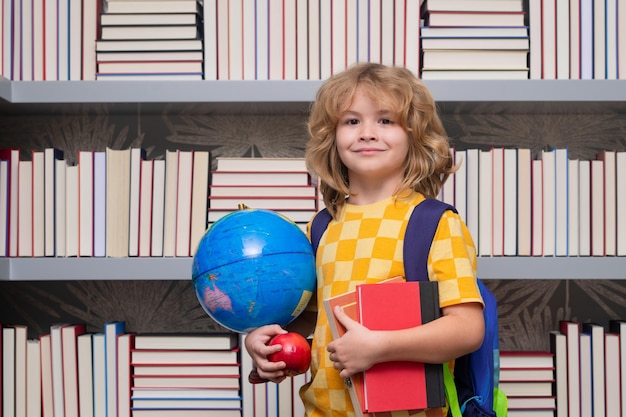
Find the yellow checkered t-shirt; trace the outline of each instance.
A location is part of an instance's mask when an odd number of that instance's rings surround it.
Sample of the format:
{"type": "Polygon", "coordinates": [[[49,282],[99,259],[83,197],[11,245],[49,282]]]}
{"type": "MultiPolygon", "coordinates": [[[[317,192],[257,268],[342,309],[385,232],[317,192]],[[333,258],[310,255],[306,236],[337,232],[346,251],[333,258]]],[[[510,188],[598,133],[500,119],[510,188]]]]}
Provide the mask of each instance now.
{"type": "MultiPolygon", "coordinates": [[[[317,273],[317,323],[312,343],[311,382],[303,387],[300,392],[308,417],[333,416],[355,416],[348,389],[330,359],[325,347],[333,340],[322,303],[324,299],[354,290],[358,284],[374,283],[396,276],[405,276],[403,264],[403,243],[405,231],[412,209],[425,199],[419,192],[403,198],[391,198],[369,205],[356,205],[346,204],[335,220],[331,221],[319,244],[316,263],[317,273]]],[[[447,210],[440,220],[428,258],[428,272],[430,281],[438,281],[440,306],[445,307],[470,302],[482,302],[476,280],[476,253],[473,241],[466,226],[457,214],[447,210]]],[[[446,417],[447,408],[417,411],[402,411],[384,414],[395,417],[446,417]]]]}

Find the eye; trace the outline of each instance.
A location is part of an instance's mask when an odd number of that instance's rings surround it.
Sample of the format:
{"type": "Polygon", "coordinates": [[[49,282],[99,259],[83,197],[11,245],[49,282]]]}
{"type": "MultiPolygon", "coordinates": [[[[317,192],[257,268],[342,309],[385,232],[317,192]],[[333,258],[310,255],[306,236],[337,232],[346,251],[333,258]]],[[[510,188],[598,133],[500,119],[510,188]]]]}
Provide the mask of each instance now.
{"type": "Polygon", "coordinates": [[[380,120],[380,123],[385,125],[390,124],[391,124],[394,122],[390,119],[384,118],[380,120]]]}
{"type": "Polygon", "coordinates": [[[349,118],[351,119],[347,119],[345,123],[351,125],[357,125],[359,122],[359,120],[354,118],[349,118]]]}

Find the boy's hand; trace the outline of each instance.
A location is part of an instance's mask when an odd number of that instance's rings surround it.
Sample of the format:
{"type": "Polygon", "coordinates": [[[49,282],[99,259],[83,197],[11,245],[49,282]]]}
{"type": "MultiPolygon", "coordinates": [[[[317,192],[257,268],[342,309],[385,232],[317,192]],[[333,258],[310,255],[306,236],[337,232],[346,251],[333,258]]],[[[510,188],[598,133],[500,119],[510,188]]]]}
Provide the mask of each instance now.
{"type": "Polygon", "coordinates": [[[268,346],[267,344],[275,335],[279,334],[288,333],[278,325],[267,325],[258,328],[249,333],[245,339],[245,347],[252,359],[256,368],[250,376],[250,381],[254,383],[269,381],[278,383],[285,379],[283,370],[286,366],[285,362],[272,362],[267,359],[267,356],[282,349],[281,345],[268,346]]]}
{"type": "Polygon", "coordinates": [[[340,370],[340,378],[346,378],[370,368],[375,363],[376,351],[376,332],[371,331],[344,313],[340,307],[336,307],[333,312],[338,321],[346,328],[346,333],[338,339],[331,342],[327,347],[330,360],[334,362],[335,369],[340,370]]]}

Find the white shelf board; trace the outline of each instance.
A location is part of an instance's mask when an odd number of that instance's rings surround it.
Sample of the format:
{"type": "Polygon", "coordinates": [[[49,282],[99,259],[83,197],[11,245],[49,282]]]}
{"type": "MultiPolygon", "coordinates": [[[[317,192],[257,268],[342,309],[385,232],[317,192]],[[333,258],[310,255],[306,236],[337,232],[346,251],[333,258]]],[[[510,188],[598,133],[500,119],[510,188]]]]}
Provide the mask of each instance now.
{"type": "MultiPolygon", "coordinates": [[[[1,258],[0,263],[0,281],[52,281],[75,280],[191,280],[192,258],[1,258]]],[[[626,279],[626,257],[479,257],[478,262],[478,274],[481,279],[603,279],[619,280],[626,279]]]]}
{"type": "MultiPolygon", "coordinates": [[[[215,81],[209,80],[195,81],[10,81],[0,79],[0,98],[10,103],[29,103],[33,104],[52,103],[257,103],[308,103],[312,101],[322,81],[316,80],[215,81]]],[[[437,102],[514,102],[604,102],[623,103],[626,96],[626,80],[426,80],[426,84],[437,102]]]]}

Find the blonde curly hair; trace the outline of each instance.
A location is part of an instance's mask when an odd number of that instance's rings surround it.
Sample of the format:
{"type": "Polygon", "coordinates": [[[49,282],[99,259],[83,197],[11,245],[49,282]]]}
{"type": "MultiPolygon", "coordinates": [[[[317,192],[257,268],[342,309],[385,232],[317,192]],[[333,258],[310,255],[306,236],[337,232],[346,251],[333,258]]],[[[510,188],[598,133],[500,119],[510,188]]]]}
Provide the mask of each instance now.
{"type": "Polygon", "coordinates": [[[409,151],[406,158],[406,167],[404,179],[396,192],[395,196],[412,191],[420,192],[426,197],[436,197],[448,176],[456,170],[452,157],[448,137],[438,115],[434,99],[425,85],[411,72],[405,68],[372,63],[358,63],[339,73],[332,76],[322,84],[312,105],[307,125],[309,140],[306,145],[305,156],[308,169],[316,175],[325,204],[333,218],[343,205],[350,194],[349,181],[346,168],[339,156],[335,141],[336,129],[340,117],[351,105],[357,87],[371,98],[393,113],[409,137],[409,151]]]}

